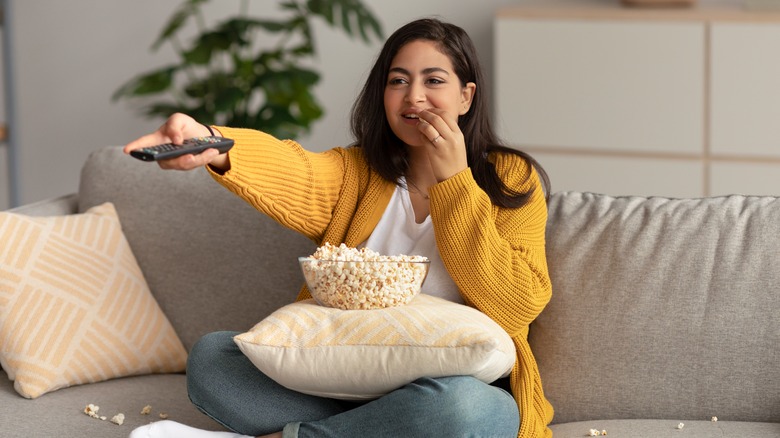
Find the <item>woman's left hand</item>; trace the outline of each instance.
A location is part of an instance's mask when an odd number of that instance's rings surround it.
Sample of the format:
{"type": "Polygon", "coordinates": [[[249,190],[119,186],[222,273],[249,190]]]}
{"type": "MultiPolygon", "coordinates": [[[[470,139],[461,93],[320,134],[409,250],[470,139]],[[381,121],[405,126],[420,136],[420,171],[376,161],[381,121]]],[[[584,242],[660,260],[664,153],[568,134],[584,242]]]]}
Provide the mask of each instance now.
{"type": "Polygon", "coordinates": [[[436,108],[419,111],[418,115],[421,121],[418,125],[436,180],[441,182],[455,175],[468,167],[465,139],[457,123],[457,115],[452,115],[443,110],[436,108]]]}

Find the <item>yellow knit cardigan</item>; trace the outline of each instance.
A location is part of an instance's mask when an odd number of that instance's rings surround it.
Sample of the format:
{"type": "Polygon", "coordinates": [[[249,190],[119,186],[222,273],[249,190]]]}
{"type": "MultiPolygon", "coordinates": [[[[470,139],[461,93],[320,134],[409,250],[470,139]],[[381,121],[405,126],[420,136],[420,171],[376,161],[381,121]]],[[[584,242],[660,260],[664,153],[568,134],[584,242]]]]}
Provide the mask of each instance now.
{"type": "MultiPolygon", "coordinates": [[[[548,424],[552,421],[553,409],[544,396],[536,362],[527,341],[529,325],[543,309],[552,295],[545,255],[546,202],[536,173],[528,163],[513,154],[494,154],[491,158],[503,180],[510,186],[522,190],[535,189],[530,202],[521,208],[510,209],[494,206],[485,192],[479,188],[468,169],[432,187],[429,192],[430,208],[437,243],[443,262],[467,304],[476,308],[495,320],[514,340],[517,357],[510,379],[513,394],[521,414],[520,438],[552,437],[548,424]]],[[[235,140],[235,145],[229,153],[231,168],[222,175],[211,172],[217,181],[258,209],[285,226],[302,233],[320,245],[327,242],[355,247],[368,238],[385,209],[396,186],[370,170],[359,147],[333,149],[319,153],[308,152],[295,142],[279,139],[255,130],[217,127],[224,136],[235,140]]],[[[298,298],[303,299],[310,296],[305,286],[298,298]]]]}

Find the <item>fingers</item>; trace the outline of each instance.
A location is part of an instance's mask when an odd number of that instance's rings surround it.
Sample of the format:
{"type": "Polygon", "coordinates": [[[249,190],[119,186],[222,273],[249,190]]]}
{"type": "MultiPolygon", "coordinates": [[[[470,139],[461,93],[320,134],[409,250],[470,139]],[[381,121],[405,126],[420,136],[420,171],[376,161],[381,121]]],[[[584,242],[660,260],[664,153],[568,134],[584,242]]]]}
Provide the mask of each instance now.
{"type": "Polygon", "coordinates": [[[455,133],[460,132],[457,124],[457,120],[451,121],[446,112],[436,108],[420,111],[418,114],[420,121],[417,127],[423,135],[431,142],[436,144],[453,138],[455,133]]]}
{"type": "Polygon", "coordinates": [[[432,123],[431,120],[437,120],[443,121],[442,128],[448,128],[453,131],[458,131],[459,127],[457,117],[458,115],[452,116],[444,110],[437,108],[431,108],[421,111],[420,117],[432,123]]]}
{"type": "Polygon", "coordinates": [[[128,153],[133,150],[146,147],[167,143],[181,144],[185,139],[203,135],[207,129],[191,117],[180,113],[175,113],[168,118],[165,123],[158,128],[155,132],[141,137],[127,144],[124,148],[124,152],[128,153]]]}
{"type": "Polygon", "coordinates": [[[157,145],[172,142],[168,137],[164,135],[158,130],[153,133],[145,135],[137,139],[132,141],[123,147],[123,153],[128,154],[134,150],[157,145]]]}
{"type": "Polygon", "coordinates": [[[447,179],[468,167],[465,142],[464,137],[457,123],[457,118],[453,118],[448,112],[439,109],[434,108],[418,112],[421,121],[417,124],[421,135],[427,139],[431,145],[428,149],[428,156],[434,175],[439,182],[447,179]]]}
{"type": "Polygon", "coordinates": [[[171,159],[159,161],[158,164],[162,169],[171,170],[190,170],[207,165],[216,157],[220,154],[216,149],[210,148],[197,155],[187,154],[171,159]]]}

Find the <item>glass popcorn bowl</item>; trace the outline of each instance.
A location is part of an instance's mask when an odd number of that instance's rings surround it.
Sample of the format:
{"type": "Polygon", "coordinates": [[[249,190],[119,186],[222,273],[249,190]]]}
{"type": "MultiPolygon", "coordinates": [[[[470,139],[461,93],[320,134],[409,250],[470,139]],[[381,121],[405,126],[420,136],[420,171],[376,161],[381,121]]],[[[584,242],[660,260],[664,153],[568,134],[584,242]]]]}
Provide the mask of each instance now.
{"type": "Polygon", "coordinates": [[[299,262],[308,288],[316,302],[323,306],[349,310],[361,310],[387,308],[407,304],[419,293],[427,275],[430,264],[430,260],[400,260],[344,261],[299,257],[299,262]]]}

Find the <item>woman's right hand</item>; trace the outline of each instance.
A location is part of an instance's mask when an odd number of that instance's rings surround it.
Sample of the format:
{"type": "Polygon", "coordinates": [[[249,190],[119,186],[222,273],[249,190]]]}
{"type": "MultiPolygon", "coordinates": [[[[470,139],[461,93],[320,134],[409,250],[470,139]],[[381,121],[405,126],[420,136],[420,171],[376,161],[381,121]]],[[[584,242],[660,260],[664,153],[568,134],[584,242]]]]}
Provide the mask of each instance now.
{"type": "MultiPolygon", "coordinates": [[[[166,143],[181,144],[185,139],[197,137],[211,136],[208,128],[187,115],[180,113],[175,113],[155,132],[141,137],[127,144],[122,151],[127,154],[134,150],[166,143]]],[[[210,164],[214,167],[223,171],[229,168],[228,155],[219,153],[216,149],[209,149],[197,155],[187,154],[171,159],[158,161],[159,166],[164,169],[189,170],[210,164]]]]}

